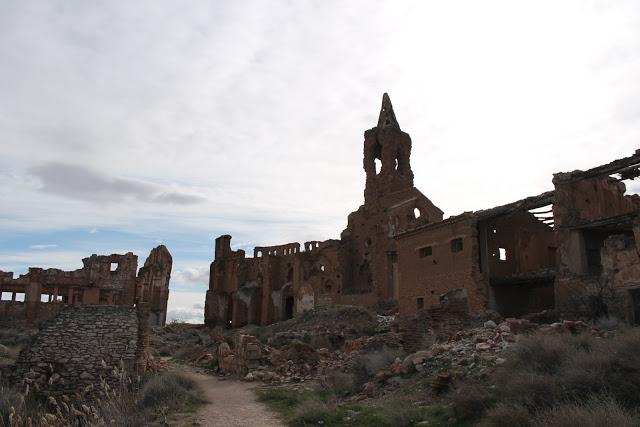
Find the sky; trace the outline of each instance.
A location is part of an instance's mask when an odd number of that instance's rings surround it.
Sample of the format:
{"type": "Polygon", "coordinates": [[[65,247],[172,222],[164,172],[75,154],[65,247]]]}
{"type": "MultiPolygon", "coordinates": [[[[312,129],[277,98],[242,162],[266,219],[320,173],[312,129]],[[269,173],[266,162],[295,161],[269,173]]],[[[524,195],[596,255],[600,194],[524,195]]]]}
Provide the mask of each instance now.
{"type": "Polygon", "coordinates": [[[416,186],[449,216],[503,204],[552,189],[552,173],[585,169],[633,154],[640,140],[640,3],[635,1],[306,1],[58,1],[0,1],[0,270],[25,273],[29,266],[81,269],[81,259],[91,254],[136,252],[141,266],[153,247],[165,243],[174,257],[168,318],[200,322],[216,236],[231,233],[233,247],[252,253],[253,246],[338,238],[350,213],[363,203],[364,173],[362,167],[363,131],[376,125],[383,92],[389,92],[399,124],[413,138],[412,164],[416,186]]]}

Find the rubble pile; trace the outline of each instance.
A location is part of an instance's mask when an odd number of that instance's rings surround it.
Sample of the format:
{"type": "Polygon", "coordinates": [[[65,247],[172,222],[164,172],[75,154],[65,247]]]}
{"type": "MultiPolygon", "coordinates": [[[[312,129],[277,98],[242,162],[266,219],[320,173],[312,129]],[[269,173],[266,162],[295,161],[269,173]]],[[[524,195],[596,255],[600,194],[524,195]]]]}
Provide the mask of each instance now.
{"type": "Polygon", "coordinates": [[[446,316],[446,329],[432,320],[417,324],[409,332],[392,316],[371,316],[356,308],[355,313],[342,310],[335,320],[331,321],[330,311],[308,314],[306,319],[297,319],[261,328],[235,330],[231,337],[219,331],[206,334],[204,330],[194,329],[186,333],[190,341],[195,343],[197,351],[192,351],[188,361],[197,365],[210,368],[219,375],[234,375],[247,381],[274,384],[299,383],[315,381],[322,383],[334,373],[353,377],[356,384],[351,400],[357,400],[384,394],[413,379],[422,379],[436,394],[448,390],[458,379],[467,378],[481,380],[487,378],[495,367],[505,363],[507,357],[505,351],[524,334],[540,331],[551,333],[599,333],[585,322],[564,320],[546,324],[537,323],[525,318],[512,318],[502,319],[498,316],[485,316],[486,321],[465,318],[457,329],[451,327],[456,323],[446,316]]]}
{"type": "Polygon", "coordinates": [[[408,355],[401,361],[397,359],[387,367],[378,371],[372,379],[364,385],[363,394],[371,397],[381,392],[385,386],[398,384],[398,381],[389,381],[395,377],[411,375],[415,373],[434,377],[430,386],[437,393],[447,390],[454,379],[463,377],[483,379],[488,376],[489,370],[506,362],[505,350],[519,339],[519,335],[539,330],[551,333],[587,333],[596,334],[600,332],[583,321],[572,321],[566,320],[550,324],[540,325],[525,319],[509,318],[499,323],[492,320],[485,321],[483,326],[460,330],[447,339],[433,344],[430,348],[420,350],[408,355]]]}

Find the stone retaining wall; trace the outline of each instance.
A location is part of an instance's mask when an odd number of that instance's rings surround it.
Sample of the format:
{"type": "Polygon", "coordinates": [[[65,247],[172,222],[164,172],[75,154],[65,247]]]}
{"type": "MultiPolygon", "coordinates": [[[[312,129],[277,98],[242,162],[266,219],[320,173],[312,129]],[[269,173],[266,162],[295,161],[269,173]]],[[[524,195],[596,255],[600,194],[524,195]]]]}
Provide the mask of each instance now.
{"type": "Polygon", "coordinates": [[[95,396],[103,382],[113,387],[118,385],[124,371],[130,374],[144,370],[148,343],[146,312],[140,307],[94,305],[66,306],[56,318],[43,324],[33,344],[19,355],[14,373],[16,381],[28,384],[41,394],[57,396],[62,395],[72,396],[80,394],[90,398],[95,396]]]}

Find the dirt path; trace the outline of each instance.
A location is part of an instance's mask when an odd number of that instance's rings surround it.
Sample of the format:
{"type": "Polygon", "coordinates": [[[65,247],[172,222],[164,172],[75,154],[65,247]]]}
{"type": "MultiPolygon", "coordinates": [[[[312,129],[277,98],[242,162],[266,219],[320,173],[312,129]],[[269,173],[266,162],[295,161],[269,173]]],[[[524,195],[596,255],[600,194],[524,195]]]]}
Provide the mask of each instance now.
{"type": "Polygon", "coordinates": [[[192,378],[203,392],[205,398],[209,403],[205,404],[196,414],[197,424],[204,427],[284,427],[275,414],[269,411],[265,406],[258,402],[250,384],[236,380],[220,378],[189,370],[184,370],[185,374],[192,378]]]}

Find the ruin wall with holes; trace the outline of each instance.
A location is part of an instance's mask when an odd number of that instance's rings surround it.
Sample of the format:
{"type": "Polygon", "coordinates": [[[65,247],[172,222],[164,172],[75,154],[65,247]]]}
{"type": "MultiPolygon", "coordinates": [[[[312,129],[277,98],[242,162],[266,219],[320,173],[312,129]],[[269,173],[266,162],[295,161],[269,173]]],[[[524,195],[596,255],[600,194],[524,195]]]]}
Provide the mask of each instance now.
{"type": "Polygon", "coordinates": [[[245,250],[231,250],[231,236],[225,235],[216,239],[215,258],[210,267],[210,287],[207,293],[205,308],[205,323],[212,326],[239,327],[249,324],[260,324],[264,325],[290,318],[317,305],[335,303],[339,302],[341,291],[341,274],[338,258],[339,245],[336,240],[306,242],[302,245],[295,243],[264,247],[255,247],[253,251],[254,257],[246,257],[245,250]]]}
{"type": "Polygon", "coordinates": [[[478,274],[477,255],[478,247],[475,218],[469,214],[463,215],[398,235],[398,278],[401,285],[398,296],[400,313],[404,315],[414,315],[420,310],[441,306],[443,296],[453,290],[460,290],[467,301],[468,309],[476,311],[486,306],[486,295],[478,274]]]}
{"type": "Polygon", "coordinates": [[[65,305],[117,305],[132,306],[138,303],[147,303],[150,308],[152,324],[163,325],[165,321],[172,259],[166,247],[162,245],[153,250],[138,275],[138,257],[132,253],[104,255],[92,255],[82,260],[83,268],[72,271],[31,267],[27,273],[15,278],[12,272],[0,272],[0,320],[26,320],[30,322],[40,322],[55,317],[65,305]]]}
{"type": "Polygon", "coordinates": [[[518,316],[551,309],[574,315],[613,312],[640,324],[640,268],[636,241],[640,236],[640,196],[626,194],[625,182],[640,177],[640,149],[631,156],[587,170],[553,175],[553,190],[507,204],[443,219],[443,212],[413,185],[414,174],[410,162],[412,143],[410,136],[401,130],[389,99],[385,93],[377,125],[364,133],[363,164],[365,175],[364,204],[349,215],[339,240],[317,243],[302,250],[299,243],[254,248],[253,258],[246,258],[243,250],[231,251],[230,236],[221,236],[216,242],[216,254],[211,270],[205,315],[206,323],[236,327],[249,323],[266,324],[288,318],[317,304],[340,303],[372,307],[396,301],[402,316],[441,306],[452,296],[472,314],[492,309],[506,316],[518,316]],[[621,303],[602,295],[612,287],[621,303]]]}
{"type": "Polygon", "coordinates": [[[639,153],[587,171],[574,171],[570,173],[559,173],[554,175],[555,195],[554,213],[558,248],[555,300],[558,309],[568,312],[585,313],[594,317],[599,317],[612,315],[636,323],[640,322],[640,264],[638,260],[637,239],[640,234],[639,218],[640,198],[637,194],[627,194],[626,178],[636,178],[633,166],[637,167],[639,153]]]}

